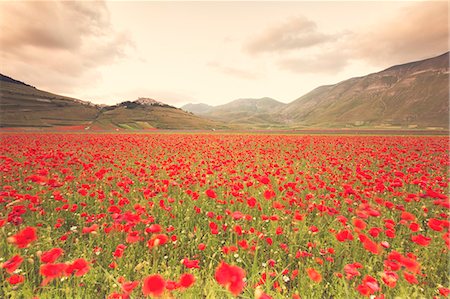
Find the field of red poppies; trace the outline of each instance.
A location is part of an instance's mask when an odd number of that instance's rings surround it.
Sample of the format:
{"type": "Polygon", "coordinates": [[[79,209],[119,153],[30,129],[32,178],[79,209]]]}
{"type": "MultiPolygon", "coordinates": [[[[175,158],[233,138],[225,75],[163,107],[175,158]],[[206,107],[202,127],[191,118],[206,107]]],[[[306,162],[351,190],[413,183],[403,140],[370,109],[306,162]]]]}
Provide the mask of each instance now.
{"type": "Polygon", "coordinates": [[[216,134],[28,134],[0,134],[0,165],[2,180],[0,195],[0,298],[216,298],[444,298],[449,296],[449,150],[448,137],[355,136],[216,134]]]}

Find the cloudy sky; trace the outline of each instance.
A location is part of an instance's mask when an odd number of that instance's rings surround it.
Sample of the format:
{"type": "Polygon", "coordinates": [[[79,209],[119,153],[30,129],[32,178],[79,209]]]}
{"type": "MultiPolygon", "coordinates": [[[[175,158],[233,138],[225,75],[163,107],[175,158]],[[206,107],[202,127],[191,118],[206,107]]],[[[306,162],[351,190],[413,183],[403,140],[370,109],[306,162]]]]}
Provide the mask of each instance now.
{"type": "Polygon", "coordinates": [[[256,98],[268,96],[283,102],[290,102],[320,85],[336,83],[345,79],[378,71],[393,65],[435,56],[448,51],[448,1],[432,1],[310,2],[125,2],[27,2],[0,2],[0,72],[41,89],[98,103],[110,104],[139,97],[150,97],[178,106],[191,102],[195,103],[222,104],[238,98],[256,98]]]}

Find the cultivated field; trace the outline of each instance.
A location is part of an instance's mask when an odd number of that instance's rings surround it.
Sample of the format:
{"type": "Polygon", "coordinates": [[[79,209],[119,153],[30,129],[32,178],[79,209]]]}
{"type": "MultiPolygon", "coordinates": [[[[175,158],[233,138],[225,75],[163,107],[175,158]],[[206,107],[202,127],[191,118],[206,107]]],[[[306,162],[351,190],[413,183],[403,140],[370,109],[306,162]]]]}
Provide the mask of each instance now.
{"type": "Polygon", "coordinates": [[[146,296],[169,298],[331,298],[442,298],[449,295],[449,158],[448,137],[382,136],[207,134],[27,134],[0,134],[0,164],[2,179],[0,194],[0,298],[142,298],[146,296]]]}

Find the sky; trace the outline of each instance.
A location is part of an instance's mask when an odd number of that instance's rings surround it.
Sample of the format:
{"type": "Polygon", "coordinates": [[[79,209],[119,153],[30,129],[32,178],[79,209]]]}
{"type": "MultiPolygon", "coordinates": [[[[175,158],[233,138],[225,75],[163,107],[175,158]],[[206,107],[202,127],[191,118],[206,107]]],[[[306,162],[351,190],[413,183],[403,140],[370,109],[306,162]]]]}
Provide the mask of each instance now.
{"type": "Polygon", "coordinates": [[[349,78],[376,72],[394,65],[440,55],[449,50],[448,1],[356,1],[272,2],[260,1],[240,2],[236,1],[222,2],[134,1],[112,2],[58,2],[13,1],[0,3],[0,72],[44,90],[101,104],[112,104],[141,97],[148,97],[179,107],[188,103],[206,103],[210,105],[220,105],[236,99],[270,97],[287,104],[321,85],[333,84],[349,78]]]}

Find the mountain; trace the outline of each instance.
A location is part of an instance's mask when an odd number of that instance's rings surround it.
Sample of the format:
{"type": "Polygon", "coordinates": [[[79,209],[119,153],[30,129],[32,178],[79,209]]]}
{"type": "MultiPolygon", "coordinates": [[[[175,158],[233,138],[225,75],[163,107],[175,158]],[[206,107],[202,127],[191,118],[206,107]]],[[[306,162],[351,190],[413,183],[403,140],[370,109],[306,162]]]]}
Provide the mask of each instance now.
{"type": "Polygon", "coordinates": [[[135,101],[128,101],[112,106],[101,106],[76,99],[55,94],[40,90],[34,87],[4,75],[0,74],[0,127],[15,127],[56,128],[63,127],[68,128],[87,129],[92,128],[105,129],[204,129],[225,128],[224,124],[200,117],[155,100],[147,98],[140,98],[135,101]]]}
{"type": "Polygon", "coordinates": [[[449,52],[436,57],[394,66],[380,72],[361,77],[352,78],[333,85],[321,86],[292,102],[279,111],[278,119],[291,126],[342,127],[436,127],[449,128],[449,52]]]}
{"type": "Polygon", "coordinates": [[[76,99],[62,96],[37,89],[27,84],[4,75],[0,74],[0,127],[41,127],[64,126],[74,126],[87,125],[93,121],[99,112],[99,109],[96,105],[76,99]]]}
{"type": "Polygon", "coordinates": [[[247,127],[262,127],[275,126],[280,122],[273,117],[277,111],[284,107],[286,104],[282,103],[271,98],[265,97],[266,98],[254,99],[238,99],[223,105],[215,106],[211,106],[204,104],[189,104],[182,107],[182,109],[189,111],[198,115],[204,116],[208,118],[224,122],[230,124],[239,125],[247,127]]]}
{"type": "Polygon", "coordinates": [[[207,113],[207,112],[213,108],[213,106],[207,104],[201,103],[196,104],[192,103],[190,103],[181,107],[181,109],[185,110],[185,111],[193,113],[198,115],[207,113]]]}

